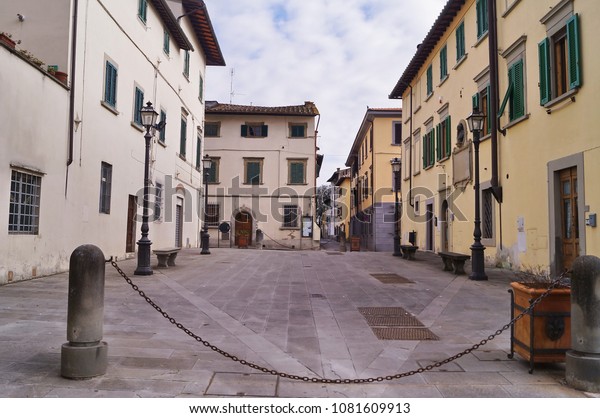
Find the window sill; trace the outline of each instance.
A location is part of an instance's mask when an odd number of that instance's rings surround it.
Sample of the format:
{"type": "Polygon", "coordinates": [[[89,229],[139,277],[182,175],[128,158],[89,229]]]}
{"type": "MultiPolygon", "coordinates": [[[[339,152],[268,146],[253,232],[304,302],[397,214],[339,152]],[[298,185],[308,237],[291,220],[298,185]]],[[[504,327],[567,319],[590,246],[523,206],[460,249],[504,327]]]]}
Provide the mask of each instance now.
{"type": "Polygon", "coordinates": [[[428,93],[427,97],[425,98],[425,102],[428,102],[429,100],[433,95],[433,91],[429,92],[431,93],[428,93]]]}
{"type": "Polygon", "coordinates": [[[139,125],[137,122],[131,121],[131,126],[137,130],[143,133],[145,129],[144,130],[143,126],[139,125]]]}
{"type": "Polygon", "coordinates": [[[220,181],[210,181],[206,183],[209,185],[216,185],[220,184],[220,181]]]}
{"type": "Polygon", "coordinates": [[[450,159],[450,155],[446,155],[448,156],[445,156],[436,162],[438,163],[442,163],[450,159]]]}
{"type": "Polygon", "coordinates": [[[486,31],[479,37],[473,46],[474,48],[479,46],[486,38],[487,40],[488,34],[490,32],[486,31]]]}
{"type": "Polygon", "coordinates": [[[215,138],[217,139],[221,137],[222,136],[217,135],[213,136],[206,136],[205,134],[204,138],[207,139],[215,138]]]}
{"type": "Polygon", "coordinates": [[[292,186],[306,186],[309,184],[307,183],[289,183],[288,181],[287,185],[292,186]]]}
{"type": "Polygon", "coordinates": [[[426,171],[429,170],[434,167],[433,163],[432,165],[430,165],[426,167],[422,168],[426,171]]]}
{"type": "Polygon", "coordinates": [[[465,62],[468,56],[468,53],[465,53],[456,63],[453,68],[453,70],[455,70],[464,62],[465,62]]]}
{"type": "Polygon", "coordinates": [[[254,186],[259,186],[264,184],[263,182],[257,183],[251,183],[245,182],[241,184],[245,185],[254,186]]]}
{"type": "Polygon", "coordinates": [[[514,0],[512,4],[509,6],[508,7],[505,12],[501,15],[502,18],[506,18],[506,17],[516,6],[520,1],[521,0],[514,0]]]}
{"type": "Polygon", "coordinates": [[[506,125],[501,128],[505,130],[508,129],[528,119],[529,119],[529,114],[525,114],[525,115],[510,122],[506,125]]]}
{"type": "Polygon", "coordinates": [[[106,102],[102,100],[100,103],[102,106],[111,112],[116,115],[119,115],[120,113],[115,107],[106,102]]]}
{"type": "Polygon", "coordinates": [[[413,111],[413,114],[415,114],[421,109],[421,105],[416,106],[418,107],[413,111]]]}
{"type": "Polygon", "coordinates": [[[242,138],[255,139],[263,139],[268,137],[265,136],[245,136],[242,138]]]}
{"type": "Polygon", "coordinates": [[[438,87],[441,87],[449,78],[449,74],[447,74],[444,76],[445,77],[441,79],[439,85],[438,83],[438,87]]]}
{"type": "Polygon", "coordinates": [[[309,137],[305,136],[289,136],[286,138],[291,139],[305,139],[309,137]]]}
{"type": "Polygon", "coordinates": [[[177,156],[182,160],[187,162],[186,157],[187,156],[177,153],[177,156]]]}
{"type": "Polygon", "coordinates": [[[300,228],[298,227],[281,227],[278,229],[283,230],[300,230],[300,228]]]}
{"type": "Polygon", "coordinates": [[[167,146],[165,142],[159,139],[158,141],[157,139],[157,143],[163,147],[164,148],[168,147],[167,146]]]}
{"type": "Polygon", "coordinates": [[[580,88],[575,88],[554,99],[550,100],[550,101],[543,105],[546,110],[546,111],[549,115],[552,111],[552,108],[560,103],[569,99],[573,102],[575,101],[575,96],[580,88]]]}
{"type": "Polygon", "coordinates": [[[420,175],[421,171],[419,170],[417,172],[416,170],[413,174],[413,177],[415,177],[419,175],[420,175]]]}

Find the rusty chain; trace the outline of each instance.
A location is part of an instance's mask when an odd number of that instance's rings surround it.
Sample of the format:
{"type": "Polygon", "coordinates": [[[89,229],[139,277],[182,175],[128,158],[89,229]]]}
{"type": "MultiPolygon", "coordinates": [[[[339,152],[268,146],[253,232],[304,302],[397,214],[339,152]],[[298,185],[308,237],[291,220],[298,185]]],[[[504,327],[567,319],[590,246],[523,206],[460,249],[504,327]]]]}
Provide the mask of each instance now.
{"type": "Polygon", "coordinates": [[[223,350],[212,344],[190,330],[171,316],[159,306],[136,285],[118,265],[112,258],[106,262],[110,262],[112,265],[128,284],[149,304],[166,319],[171,323],[191,337],[213,351],[240,364],[260,371],[269,374],[289,379],[315,383],[336,384],[360,384],[395,380],[432,370],[442,366],[460,358],[478,349],[501,334],[526,315],[532,312],[535,306],[539,303],[554,289],[560,284],[566,273],[564,273],[557,279],[550,283],[546,291],[536,299],[530,303],[530,306],[515,317],[507,324],[502,327],[486,338],[475,344],[469,348],[448,358],[417,369],[402,373],[372,378],[342,379],[333,379],[302,376],[281,372],[258,365],[252,362],[241,359],[223,350]]]}

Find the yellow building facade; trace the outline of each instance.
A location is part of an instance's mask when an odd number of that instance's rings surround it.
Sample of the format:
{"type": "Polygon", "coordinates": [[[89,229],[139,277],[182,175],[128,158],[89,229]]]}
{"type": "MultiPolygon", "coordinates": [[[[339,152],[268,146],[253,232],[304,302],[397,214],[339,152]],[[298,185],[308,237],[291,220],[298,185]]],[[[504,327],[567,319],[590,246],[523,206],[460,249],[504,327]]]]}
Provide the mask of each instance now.
{"type": "Polygon", "coordinates": [[[475,107],[486,115],[480,148],[481,208],[481,230],[487,263],[517,269],[548,269],[556,273],[569,268],[576,256],[600,253],[600,234],[595,224],[595,215],[600,208],[600,188],[594,182],[600,173],[600,138],[582,123],[597,113],[592,100],[600,94],[600,82],[594,73],[600,68],[600,55],[594,52],[594,42],[600,31],[594,22],[600,15],[600,2],[576,0],[449,0],[391,93],[389,98],[402,98],[404,113],[403,152],[410,162],[403,174],[405,209],[402,218],[402,231],[415,231],[420,249],[437,252],[445,250],[470,254],[474,227],[474,156],[472,140],[466,121],[475,107]]]}
{"type": "Polygon", "coordinates": [[[398,108],[384,109],[368,108],[358,131],[346,162],[346,166],[350,168],[350,205],[349,209],[350,219],[349,235],[361,238],[361,248],[374,251],[392,251],[395,230],[394,215],[394,205],[395,199],[392,187],[393,174],[390,159],[401,156],[402,130],[402,110],[398,108]]]}

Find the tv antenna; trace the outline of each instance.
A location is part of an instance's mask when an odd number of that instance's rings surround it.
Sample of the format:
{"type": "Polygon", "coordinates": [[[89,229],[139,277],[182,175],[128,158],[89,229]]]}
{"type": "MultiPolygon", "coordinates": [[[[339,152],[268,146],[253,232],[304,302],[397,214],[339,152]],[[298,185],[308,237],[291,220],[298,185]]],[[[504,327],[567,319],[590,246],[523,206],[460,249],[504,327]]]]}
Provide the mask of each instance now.
{"type": "Polygon", "coordinates": [[[233,86],[235,72],[235,68],[232,68],[230,72],[230,104],[232,104],[234,96],[237,95],[246,95],[244,94],[235,92],[233,86]]]}

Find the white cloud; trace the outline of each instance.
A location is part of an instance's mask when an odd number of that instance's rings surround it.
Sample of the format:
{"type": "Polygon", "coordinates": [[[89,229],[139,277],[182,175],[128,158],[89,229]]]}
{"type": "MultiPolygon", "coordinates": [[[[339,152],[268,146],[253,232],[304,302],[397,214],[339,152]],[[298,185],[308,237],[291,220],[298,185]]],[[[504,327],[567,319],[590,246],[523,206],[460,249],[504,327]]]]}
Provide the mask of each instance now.
{"type": "Polygon", "coordinates": [[[318,183],[323,183],[337,167],[343,167],[367,107],[401,107],[401,101],[387,99],[391,91],[446,2],[441,0],[205,0],[227,67],[209,67],[207,74],[207,99],[229,104],[231,88],[231,69],[235,70],[232,103],[271,106],[301,104],[307,100],[314,101],[320,111],[319,142],[320,152],[326,156],[318,183]]]}

